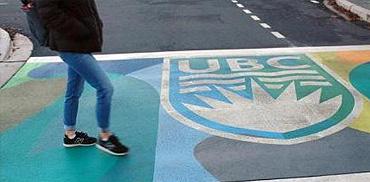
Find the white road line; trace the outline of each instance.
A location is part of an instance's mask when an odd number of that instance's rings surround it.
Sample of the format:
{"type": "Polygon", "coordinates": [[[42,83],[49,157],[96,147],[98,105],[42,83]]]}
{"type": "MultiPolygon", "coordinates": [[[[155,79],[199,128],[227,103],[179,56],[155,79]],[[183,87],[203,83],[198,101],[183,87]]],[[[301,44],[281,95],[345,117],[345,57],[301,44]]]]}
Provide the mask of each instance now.
{"type": "Polygon", "coordinates": [[[251,18],[256,21],[260,21],[260,18],[258,16],[254,15],[252,15],[251,18]]]}
{"type": "Polygon", "coordinates": [[[285,36],[284,36],[278,32],[271,32],[274,36],[281,39],[285,38],[285,36]]]}
{"type": "MultiPolygon", "coordinates": [[[[156,58],[169,58],[173,59],[180,58],[182,59],[187,58],[196,58],[219,57],[234,56],[232,57],[241,56],[266,55],[278,55],[306,53],[334,52],[347,51],[370,51],[370,45],[350,45],[346,46],[328,46],[306,47],[291,47],[269,48],[243,49],[227,49],[205,50],[179,51],[154,52],[136,53],[125,53],[109,54],[105,54],[93,55],[99,61],[118,61],[122,60],[145,59],[151,61],[156,58]]],[[[26,63],[53,63],[62,62],[59,56],[44,56],[42,57],[31,57],[26,63]]]]}
{"type": "Polygon", "coordinates": [[[320,2],[315,0],[310,0],[310,2],[317,4],[321,3],[320,2]]]}
{"type": "Polygon", "coordinates": [[[245,7],[241,4],[240,3],[236,4],[239,8],[243,8],[245,7]]]}
{"type": "Polygon", "coordinates": [[[246,9],[242,10],[247,14],[252,14],[252,12],[250,10],[246,9]]]}
{"type": "Polygon", "coordinates": [[[235,3],[239,3],[238,2],[237,0],[231,0],[231,2],[235,3]]]}
{"type": "Polygon", "coordinates": [[[256,21],[260,21],[261,20],[258,16],[254,15],[252,15],[251,18],[256,21]]]}
{"type": "Polygon", "coordinates": [[[2,2],[0,2],[0,6],[4,6],[8,5],[8,3],[2,2]]]}
{"type": "Polygon", "coordinates": [[[260,24],[263,28],[270,29],[272,27],[270,26],[266,23],[260,23],[260,24]]]}

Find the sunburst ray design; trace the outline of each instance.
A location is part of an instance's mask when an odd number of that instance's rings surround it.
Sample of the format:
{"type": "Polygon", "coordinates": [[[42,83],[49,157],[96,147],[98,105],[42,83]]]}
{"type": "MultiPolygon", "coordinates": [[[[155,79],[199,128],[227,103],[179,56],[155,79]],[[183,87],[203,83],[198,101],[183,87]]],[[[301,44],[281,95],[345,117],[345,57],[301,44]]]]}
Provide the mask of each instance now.
{"type": "Polygon", "coordinates": [[[216,86],[216,89],[228,99],[230,103],[222,101],[216,99],[195,94],[196,97],[211,107],[211,108],[184,103],[187,108],[198,115],[213,121],[226,125],[236,127],[275,132],[287,132],[302,128],[318,123],[327,119],[334,115],[338,110],[342,103],[342,94],[321,103],[320,104],[321,88],[301,99],[297,100],[295,85],[292,83],[288,86],[278,98],[274,98],[254,81],[252,81],[252,86],[253,100],[245,98],[234,92],[216,86]]]}

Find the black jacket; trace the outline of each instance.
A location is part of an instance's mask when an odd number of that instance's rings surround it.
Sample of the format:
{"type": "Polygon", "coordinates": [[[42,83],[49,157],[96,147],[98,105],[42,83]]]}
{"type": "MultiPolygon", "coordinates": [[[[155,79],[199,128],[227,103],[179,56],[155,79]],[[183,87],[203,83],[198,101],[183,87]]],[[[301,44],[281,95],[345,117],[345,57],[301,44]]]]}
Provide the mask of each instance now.
{"type": "Polygon", "coordinates": [[[87,53],[96,52],[100,52],[101,50],[103,40],[102,35],[102,22],[98,14],[94,0],[36,0],[37,4],[37,10],[41,20],[48,30],[48,47],[53,50],[59,51],[76,52],[87,53]]]}
{"type": "Polygon", "coordinates": [[[36,5],[37,4],[33,3],[34,8],[31,8],[29,12],[28,10],[26,13],[27,20],[29,27],[31,33],[33,37],[40,46],[47,46],[48,33],[41,21],[38,13],[37,12],[36,5]]]}

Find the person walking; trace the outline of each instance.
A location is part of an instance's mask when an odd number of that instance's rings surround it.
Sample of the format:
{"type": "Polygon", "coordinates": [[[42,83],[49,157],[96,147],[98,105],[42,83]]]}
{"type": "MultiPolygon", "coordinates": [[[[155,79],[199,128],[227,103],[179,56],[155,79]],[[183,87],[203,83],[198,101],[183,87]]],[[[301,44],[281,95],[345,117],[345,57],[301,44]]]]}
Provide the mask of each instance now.
{"type": "Polygon", "coordinates": [[[65,96],[64,109],[64,127],[65,129],[63,146],[67,147],[84,146],[90,146],[96,144],[97,148],[114,155],[126,155],[129,151],[128,147],[122,144],[116,136],[109,130],[110,122],[111,103],[113,92],[113,87],[111,81],[93,56],[92,52],[101,52],[103,40],[102,30],[103,24],[99,16],[96,5],[95,0],[75,0],[71,1],[63,0],[32,0],[25,4],[22,9],[26,10],[30,8],[35,8],[40,19],[47,32],[47,39],[45,45],[51,49],[58,52],[61,58],[68,66],[68,76],[65,96]],[[76,130],[76,121],[80,97],[83,91],[85,81],[96,89],[97,95],[96,114],[97,122],[100,132],[98,139],[91,137],[86,133],[76,130]]]}

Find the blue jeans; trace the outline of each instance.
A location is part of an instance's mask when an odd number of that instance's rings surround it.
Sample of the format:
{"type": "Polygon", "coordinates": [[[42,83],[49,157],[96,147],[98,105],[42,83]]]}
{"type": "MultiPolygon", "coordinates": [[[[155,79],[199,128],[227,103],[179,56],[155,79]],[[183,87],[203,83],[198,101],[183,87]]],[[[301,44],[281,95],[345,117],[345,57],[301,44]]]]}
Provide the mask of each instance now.
{"type": "Polygon", "coordinates": [[[84,88],[84,84],[85,80],[89,84],[96,89],[97,93],[96,114],[98,126],[102,131],[107,131],[109,130],[111,103],[113,91],[113,87],[109,79],[96,60],[91,54],[87,53],[59,52],[60,56],[64,62],[68,65],[68,78],[65,97],[64,110],[64,128],[67,130],[75,130],[76,120],[78,110],[79,100],[84,88]]]}

